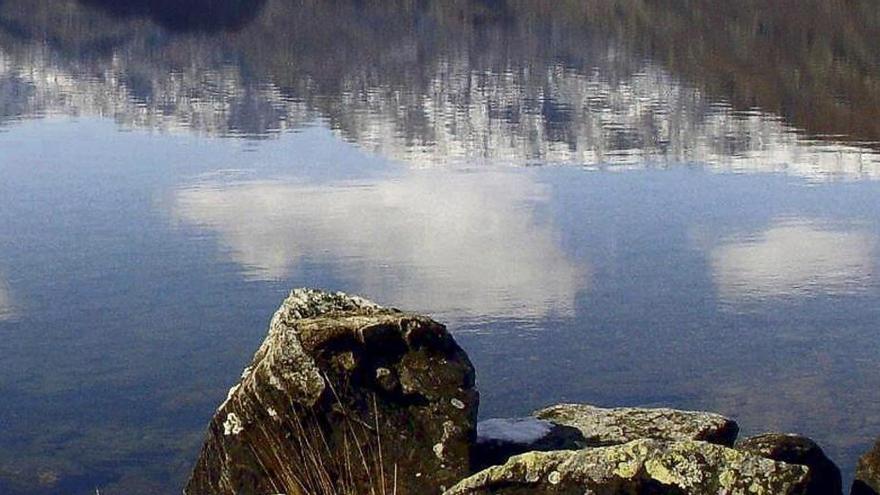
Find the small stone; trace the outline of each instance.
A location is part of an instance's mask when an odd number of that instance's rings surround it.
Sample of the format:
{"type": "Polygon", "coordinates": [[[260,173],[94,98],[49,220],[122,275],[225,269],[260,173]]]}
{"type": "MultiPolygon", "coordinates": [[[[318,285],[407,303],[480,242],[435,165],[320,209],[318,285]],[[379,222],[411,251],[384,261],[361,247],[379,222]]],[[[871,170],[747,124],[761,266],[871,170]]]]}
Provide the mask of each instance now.
{"type": "Polygon", "coordinates": [[[770,459],[791,464],[804,465],[810,469],[810,478],[805,495],[840,495],[842,491],[842,483],[840,470],[824,453],[820,447],[811,439],[798,435],[774,433],[768,433],[747,438],[737,443],[735,449],[744,451],[770,459]]]}
{"type": "Polygon", "coordinates": [[[60,479],[58,472],[51,470],[41,470],[38,474],[38,483],[45,487],[53,487],[57,484],[60,479]]]}
{"type": "Polygon", "coordinates": [[[865,454],[859,459],[855,475],[855,479],[851,491],[851,495],[876,495],[880,494],[880,439],[878,439],[871,450],[865,454]]]}
{"type": "Polygon", "coordinates": [[[452,406],[456,408],[457,409],[462,410],[466,407],[464,403],[460,400],[456,398],[452,398],[451,401],[452,406]]]}

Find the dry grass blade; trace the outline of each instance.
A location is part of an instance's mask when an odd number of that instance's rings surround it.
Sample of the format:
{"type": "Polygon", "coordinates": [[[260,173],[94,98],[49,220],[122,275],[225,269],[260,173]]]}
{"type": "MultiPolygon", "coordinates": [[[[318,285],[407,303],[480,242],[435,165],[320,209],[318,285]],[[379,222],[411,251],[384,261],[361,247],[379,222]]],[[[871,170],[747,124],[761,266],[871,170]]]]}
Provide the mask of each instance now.
{"type": "Polygon", "coordinates": [[[308,410],[301,410],[292,415],[293,440],[298,448],[299,458],[284,463],[284,472],[280,473],[286,485],[296,487],[305,495],[396,495],[398,491],[398,465],[393,463],[393,480],[387,480],[385,467],[386,457],[381,436],[380,413],[377,398],[374,393],[369,399],[366,415],[373,415],[371,424],[358,417],[344,405],[329,379],[324,377],[334,397],[335,404],[342,416],[343,427],[337,432],[326,432],[324,424],[308,410]]]}

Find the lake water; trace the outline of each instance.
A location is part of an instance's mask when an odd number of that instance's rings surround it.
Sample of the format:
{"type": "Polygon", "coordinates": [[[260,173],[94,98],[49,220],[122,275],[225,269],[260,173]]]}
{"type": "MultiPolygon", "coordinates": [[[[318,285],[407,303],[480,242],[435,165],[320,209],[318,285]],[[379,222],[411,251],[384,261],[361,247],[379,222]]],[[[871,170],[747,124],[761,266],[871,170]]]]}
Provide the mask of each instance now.
{"type": "Polygon", "coordinates": [[[482,418],[524,414],[559,401],[708,409],[736,418],[746,434],[777,429],[816,438],[847,475],[880,431],[880,52],[880,14],[871,0],[778,2],[624,2],[526,0],[412,1],[161,0],[2,0],[0,15],[0,494],[179,494],[210,418],[265,335],[268,319],[291,287],[312,286],[357,293],[382,303],[429,314],[446,323],[477,366],[482,418]]]}

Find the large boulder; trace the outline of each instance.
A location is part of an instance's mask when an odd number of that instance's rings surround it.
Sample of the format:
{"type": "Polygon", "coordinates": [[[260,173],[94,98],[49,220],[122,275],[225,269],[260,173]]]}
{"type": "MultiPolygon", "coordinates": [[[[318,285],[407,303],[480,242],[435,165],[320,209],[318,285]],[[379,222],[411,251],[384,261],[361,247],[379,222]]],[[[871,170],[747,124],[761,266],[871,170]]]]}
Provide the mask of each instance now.
{"type": "Polygon", "coordinates": [[[770,459],[787,463],[802,465],[809,468],[810,476],[806,494],[811,495],[842,495],[842,483],[840,470],[825,454],[819,446],[811,439],[793,434],[767,433],[750,437],[737,442],[736,449],[770,459]]]}
{"type": "Polygon", "coordinates": [[[871,450],[865,454],[859,459],[851,492],[852,495],[876,495],[880,494],[880,439],[878,439],[871,450]]]}
{"type": "Polygon", "coordinates": [[[603,408],[582,404],[559,404],[534,412],[537,418],[576,428],[582,432],[588,446],[606,446],[626,443],[636,439],[649,438],[663,440],[696,440],[728,446],[732,446],[736,439],[739,429],[735,421],[714,413],[676,410],[664,408],[603,408]]]}
{"type": "Polygon", "coordinates": [[[585,440],[581,432],[575,428],[531,417],[524,418],[497,418],[484,420],[477,424],[477,439],[471,454],[471,465],[473,470],[477,471],[493,465],[502,464],[514,455],[535,451],[570,450],[586,447],[585,440]]]}
{"type": "Polygon", "coordinates": [[[532,452],[513,457],[504,465],[491,467],[466,479],[447,491],[445,495],[517,495],[572,494],[614,495],[621,494],[658,495],[707,495],[714,494],[737,495],[805,495],[809,469],[803,466],[786,464],[718,445],[690,440],[674,442],[650,439],[643,439],[619,445],[574,451],[532,452]]]}
{"type": "Polygon", "coordinates": [[[470,446],[474,443],[478,395],[474,387],[474,370],[468,358],[442,325],[425,317],[382,307],[358,297],[300,289],[292,291],[272,318],[267,338],[213,417],[204,446],[184,493],[191,495],[237,495],[283,493],[288,495],[380,493],[439,493],[468,474],[470,446]]]}

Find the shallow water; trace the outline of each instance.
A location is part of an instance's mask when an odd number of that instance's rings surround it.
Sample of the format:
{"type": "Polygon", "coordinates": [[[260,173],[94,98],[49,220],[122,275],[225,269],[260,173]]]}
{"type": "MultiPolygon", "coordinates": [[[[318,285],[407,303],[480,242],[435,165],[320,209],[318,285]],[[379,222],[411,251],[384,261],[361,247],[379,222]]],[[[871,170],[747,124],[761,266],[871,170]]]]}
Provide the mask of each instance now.
{"type": "Polygon", "coordinates": [[[793,18],[785,8],[733,2],[721,12],[697,1],[684,13],[671,2],[605,11],[604,3],[520,1],[409,3],[261,1],[244,8],[234,0],[208,10],[196,0],[184,11],[163,2],[8,0],[0,2],[0,444],[0,493],[179,493],[210,417],[264,336],[268,319],[291,286],[314,286],[363,294],[382,303],[424,312],[447,323],[478,368],[482,418],[523,414],[552,402],[579,401],[605,405],[657,405],[718,411],[738,419],[746,434],[770,430],[796,431],[816,438],[850,476],[857,456],[880,434],[880,341],[875,333],[880,316],[880,146],[880,73],[876,51],[880,22],[868,3],[805,2],[793,18]]]}

